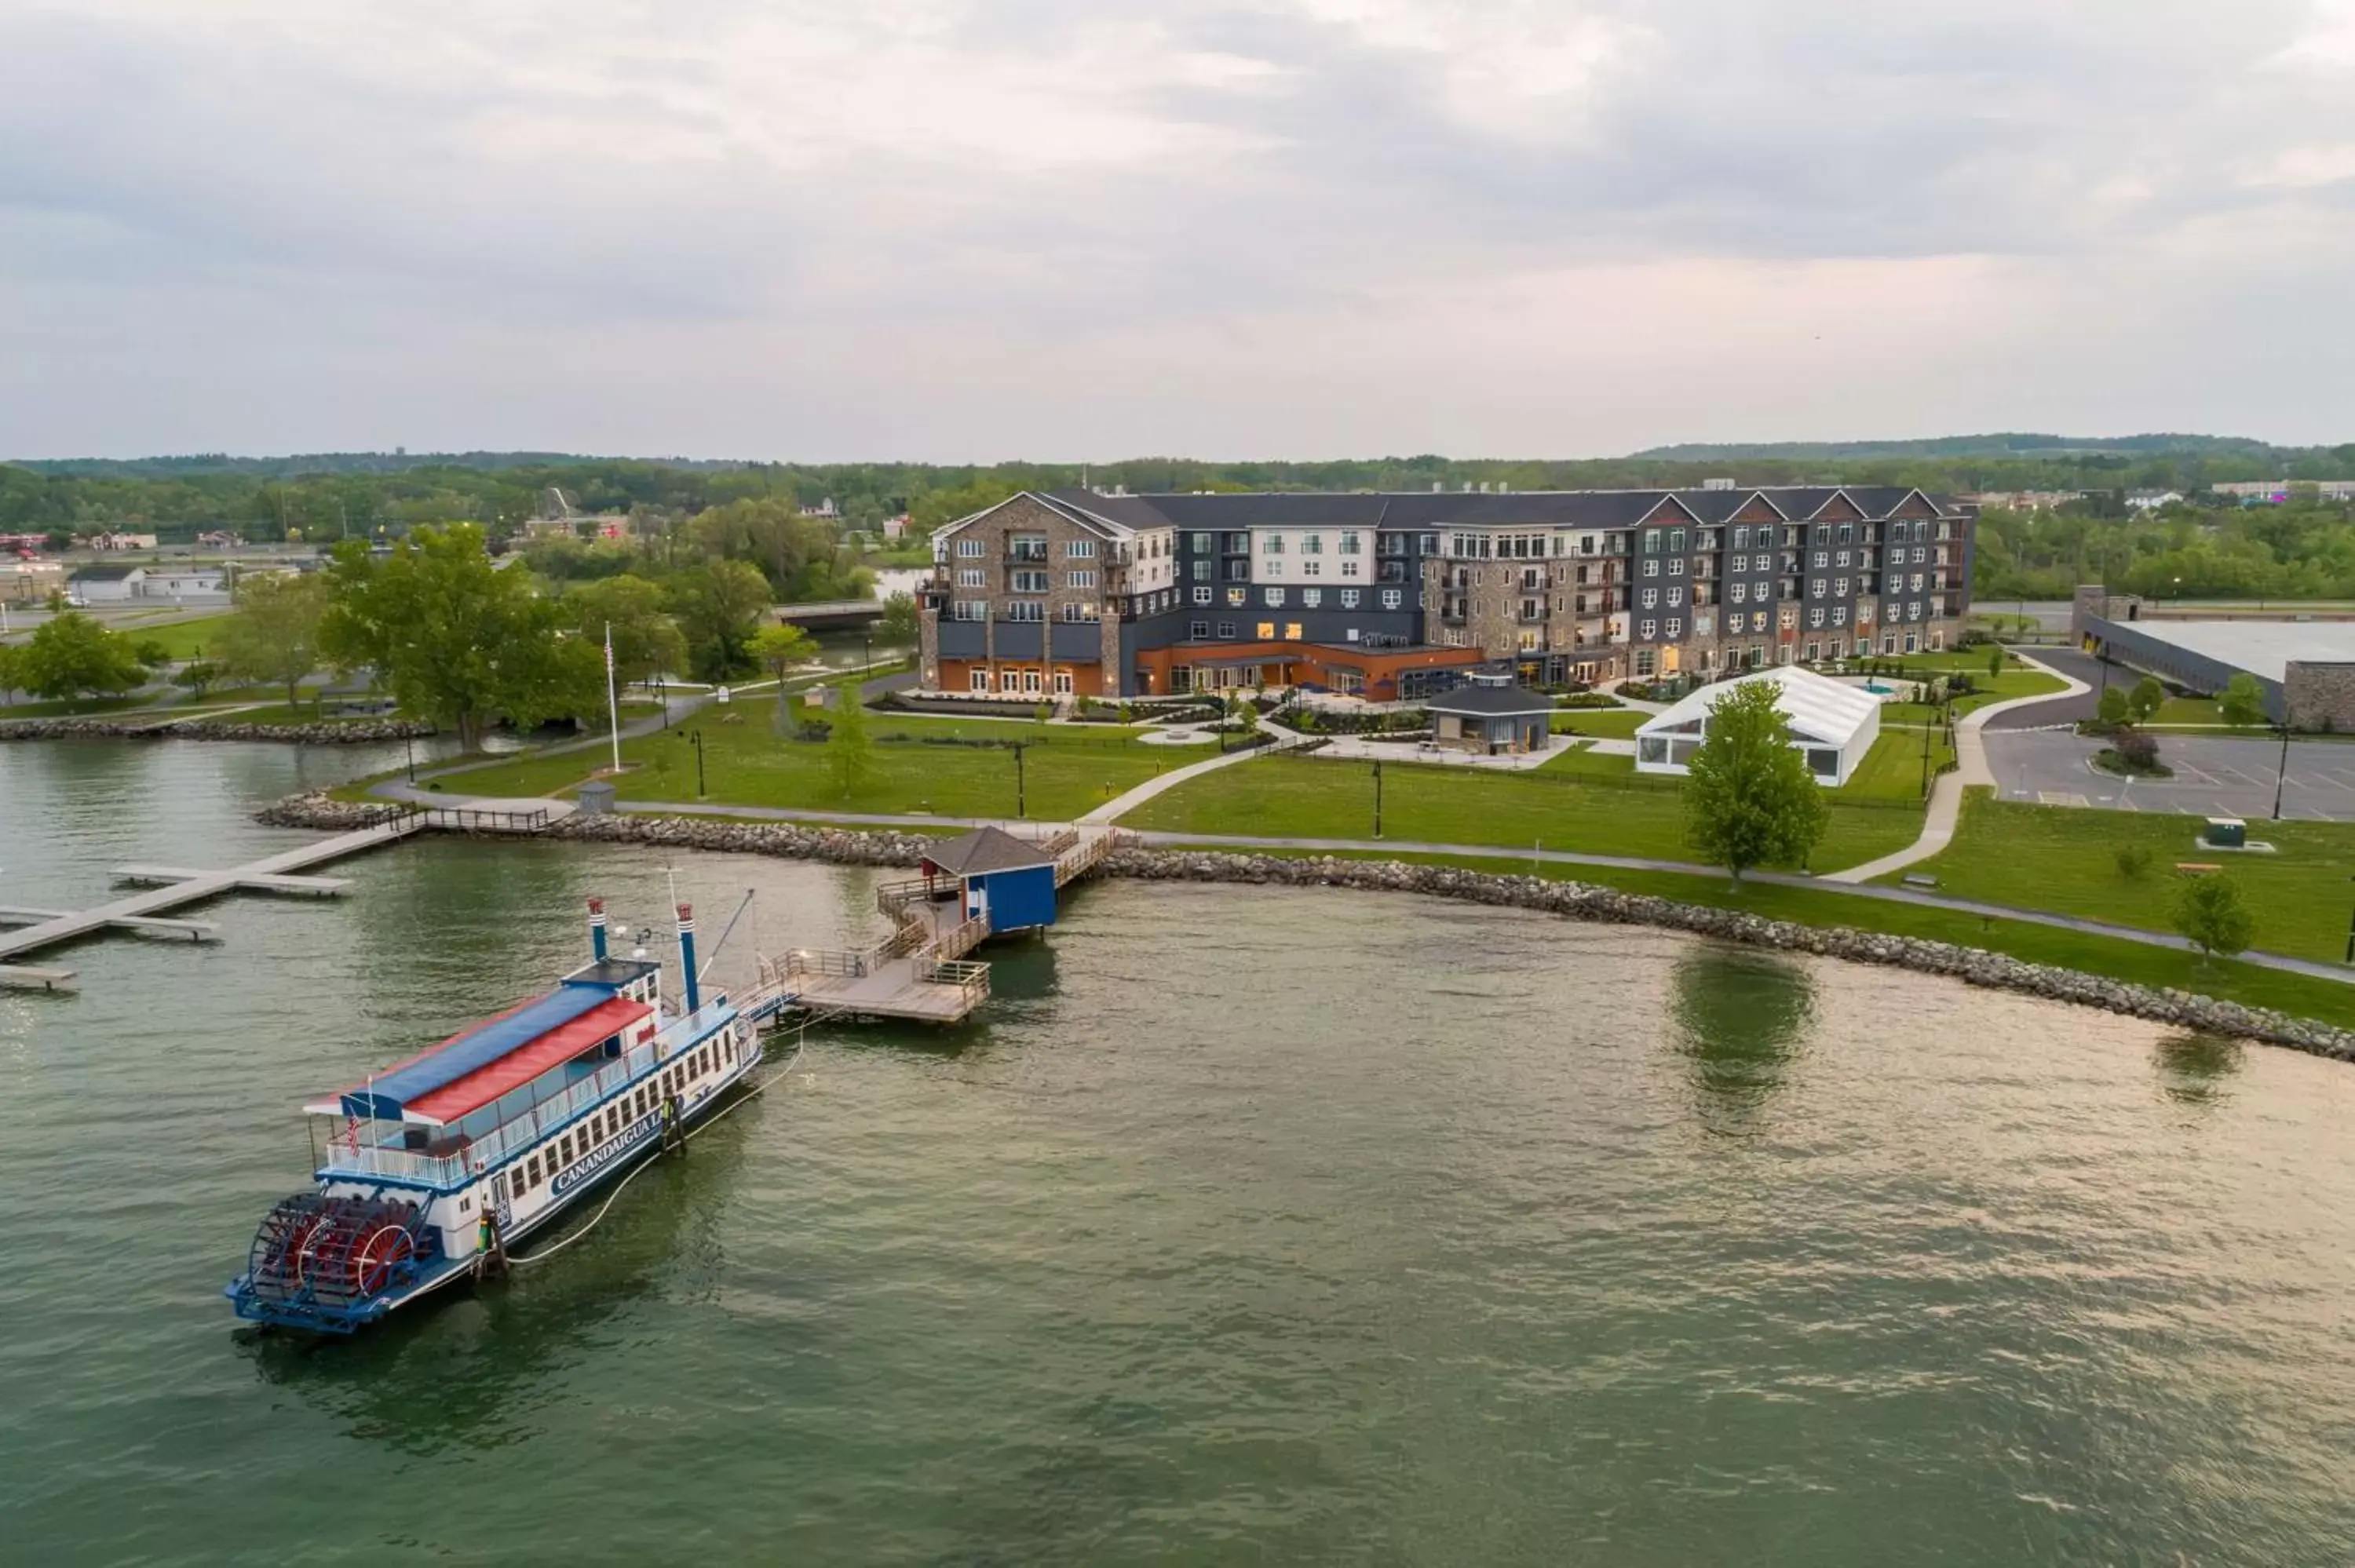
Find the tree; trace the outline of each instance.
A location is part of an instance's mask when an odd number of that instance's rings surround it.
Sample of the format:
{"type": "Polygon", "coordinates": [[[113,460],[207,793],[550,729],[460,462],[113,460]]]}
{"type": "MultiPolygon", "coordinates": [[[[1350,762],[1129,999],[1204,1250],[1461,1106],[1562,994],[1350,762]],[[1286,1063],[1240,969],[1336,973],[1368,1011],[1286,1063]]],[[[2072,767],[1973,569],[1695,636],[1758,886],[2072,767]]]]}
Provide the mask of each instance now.
{"type": "Polygon", "coordinates": [[[167,646],[159,640],[150,638],[137,641],[133,646],[133,656],[145,670],[152,672],[162,670],[173,662],[173,657],[167,646]]]}
{"type": "Polygon", "coordinates": [[[848,799],[871,778],[873,769],[872,744],[866,728],[863,706],[856,682],[850,680],[838,688],[827,739],[828,762],[844,798],[848,799]]]}
{"type": "Polygon", "coordinates": [[[658,583],[627,573],[577,584],[565,591],[560,601],[566,624],[578,636],[602,648],[610,628],[616,681],[625,684],[647,682],[658,674],[684,670],[687,663],[686,640],[667,610],[666,591],[658,583]]]}
{"type": "Polygon", "coordinates": [[[2129,702],[2126,691],[2118,687],[2105,687],[2098,699],[2097,711],[2098,721],[2105,726],[2115,727],[2127,723],[2129,702]]]}
{"type": "Polygon", "coordinates": [[[1709,714],[1706,737],[1690,759],[1685,792],[1688,836],[1695,847],[1729,869],[1737,884],[1745,869],[1761,863],[1802,863],[1825,830],[1828,813],[1803,754],[1791,746],[1789,727],[1777,705],[1777,688],[1769,681],[1735,682],[1709,714]]]}
{"type": "Polygon", "coordinates": [[[0,703],[4,703],[16,692],[25,688],[28,683],[25,650],[16,645],[0,643],[0,703]]]}
{"type": "Polygon", "coordinates": [[[1991,679],[1999,678],[2003,671],[2005,661],[2004,652],[2000,646],[1995,646],[1990,648],[1987,667],[1991,679]]]}
{"type": "Polygon", "coordinates": [[[2155,676],[2146,674],[2137,683],[2127,699],[2128,712],[2135,723],[2145,723],[2158,712],[2166,699],[2165,688],[2155,676]]]}
{"type": "Polygon", "coordinates": [[[378,561],[358,539],[338,546],[326,571],[329,607],[322,623],[322,651],[342,668],[373,665],[403,710],[453,730],[468,750],[476,747],[486,727],[503,719],[527,726],[600,709],[604,683],[601,652],[584,639],[560,635],[563,616],[557,601],[540,596],[526,571],[494,567],[476,524],[416,527],[378,561]]]}
{"type": "Polygon", "coordinates": [[[2178,895],[2175,911],[2175,927],[2202,953],[2202,961],[2216,956],[2229,957],[2246,949],[2253,934],[2253,920],[2235,882],[2222,874],[2195,875],[2184,883],[2178,895]]]}
{"type": "Polygon", "coordinates": [[[795,665],[805,662],[815,652],[815,640],[801,628],[782,622],[762,627],[746,642],[747,652],[773,674],[778,683],[775,697],[775,726],[781,734],[787,726],[789,700],[785,685],[787,672],[795,665]]]}
{"type": "Polygon", "coordinates": [[[149,678],[128,638],[109,630],[86,614],[69,610],[47,620],[24,645],[19,676],[24,687],[45,698],[63,698],[81,694],[95,696],[114,694],[136,689],[149,678]]]}
{"type": "Polygon", "coordinates": [[[672,602],[687,643],[692,665],[698,677],[714,682],[738,675],[751,665],[747,646],[764,609],[773,601],[770,585],[759,568],[742,560],[709,560],[679,575],[672,584],[672,602]]]}
{"type": "Polygon", "coordinates": [[[196,698],[201,700],[210,686],[219,681],[224,673],[222,666],[213,661],[195,660],[186,664],[171,677],[174,683],[187,691],[196,698]]]}
{"type": "Polygon", "coordinates": [[[2253,726],[2264,723],[2267,716],[2262,691],[2254,676],[2246,672],[2233,673],[2219,701],[2220,711],[2225,722],[2233,726],[2253,726]]]}
{"type": "Polygon", "coordinates": [[[328,582],[321,576],[306,574],[247,577],[240,586],[237,609],[215,641],[220,662],[240,678],[283,686],[288,705],[296,704],[301,681],[318,668],[322,661],[322,624],[328,606],[328,582]]]}
{"type": "Polygon", "coordinates": [[[886,598],[884,612],[879,626],[879,638],[887,643],[902,643],[913,641],[918,635],[919,624],[917,607],[912,595],[898,591],[886,598]]]}

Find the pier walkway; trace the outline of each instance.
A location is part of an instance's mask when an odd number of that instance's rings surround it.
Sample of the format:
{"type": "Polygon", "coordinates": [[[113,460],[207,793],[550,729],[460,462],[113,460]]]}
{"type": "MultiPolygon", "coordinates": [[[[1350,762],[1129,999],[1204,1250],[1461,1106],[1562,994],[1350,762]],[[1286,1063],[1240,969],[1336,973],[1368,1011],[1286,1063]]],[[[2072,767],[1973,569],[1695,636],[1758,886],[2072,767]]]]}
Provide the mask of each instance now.
{"type": "Polygon", "coordinates": [[[145,885],[145,890],[91,908],[69,912],[10,910],[9,916],[44,916],[16,930],[0,931],[0,985],[57,990],[72,982],[74,970],[14,964],[8,960],[113,928],[138,930],[175,929],[201,940],[213,930],[208,922],[162,920],[165,912],[240,890],[298,895],[335,896],[349,887],[344,879],[298,874],[307,870],[403,840],[427,827],[427,813],[416,813],[219,871],[146,864],[123,866],[112,874],[118,883],[145,885]]]}
{"type": "MultiPolygon", "coordinates": [[[[989,966],[966,957],[995,932],[987,914],[966,917],[961,882],[921,877],[887,882],[877,888],[877,908],[896,922],[892,936],[862,949],[798,949],[758,959],[758,982],[738,1005],[756,1020],[789,1011],[834,1015],[848,1014],[943,1023],[961,1022],[990,997],[989,966]]],[[[1067,827],[1035,845],[1054,865],[1054,885],[1058,890],[1093,873],[1116,846],[1122,835],[1106,826],[1067,827]]]]}

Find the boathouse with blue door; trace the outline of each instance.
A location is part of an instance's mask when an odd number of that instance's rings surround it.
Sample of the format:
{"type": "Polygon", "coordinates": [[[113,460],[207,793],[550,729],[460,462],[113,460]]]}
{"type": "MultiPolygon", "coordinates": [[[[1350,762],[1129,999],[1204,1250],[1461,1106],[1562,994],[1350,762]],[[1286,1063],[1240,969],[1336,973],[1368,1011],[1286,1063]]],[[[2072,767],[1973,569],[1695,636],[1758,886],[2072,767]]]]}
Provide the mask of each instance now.
{"type": "Polygon", "coordinates": [[[928,883],[936,885],[935,897],[957,895],[964,918],[986,917],[991,936],[1050,927],[1056,919],[1056,861],[1044,848],[991,826],[934,846],[924,857],[922,869],[928,883]]]}

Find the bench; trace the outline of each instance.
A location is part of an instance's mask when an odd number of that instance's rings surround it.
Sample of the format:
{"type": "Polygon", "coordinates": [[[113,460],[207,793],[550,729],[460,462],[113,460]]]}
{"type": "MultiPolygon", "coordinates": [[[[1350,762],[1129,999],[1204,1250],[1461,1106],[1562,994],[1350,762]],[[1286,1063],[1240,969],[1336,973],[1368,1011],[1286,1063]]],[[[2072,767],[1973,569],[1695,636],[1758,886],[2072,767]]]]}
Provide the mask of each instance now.
{"type": "Polygon", "coordinates": [[[1903,885],[1925,888],[1935,888],[1940,885],[1935,877],[1918,874],[1907,874],[1902,878],[1903,885]]]}
{"type": "Polygon", "coordinates": [[[2188,875],[2200,875],[2218,873],[2223,869],[2220,863],[2177,863],[2175,868],[2178,873],[2188,875]]]}

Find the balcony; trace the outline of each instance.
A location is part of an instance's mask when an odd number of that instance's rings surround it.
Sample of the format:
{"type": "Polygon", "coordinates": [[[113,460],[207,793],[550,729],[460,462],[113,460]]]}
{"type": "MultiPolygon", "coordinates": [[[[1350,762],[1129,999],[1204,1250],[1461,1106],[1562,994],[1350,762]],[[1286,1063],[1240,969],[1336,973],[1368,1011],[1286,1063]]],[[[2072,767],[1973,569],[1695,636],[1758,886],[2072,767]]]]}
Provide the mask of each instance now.
{"type": "Polygon", "coordinates": [[[1046,543],[1010,542],[1004,558],[1013,563],[1045,565],[1050,559],[1046,543]]]}

